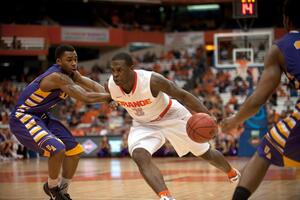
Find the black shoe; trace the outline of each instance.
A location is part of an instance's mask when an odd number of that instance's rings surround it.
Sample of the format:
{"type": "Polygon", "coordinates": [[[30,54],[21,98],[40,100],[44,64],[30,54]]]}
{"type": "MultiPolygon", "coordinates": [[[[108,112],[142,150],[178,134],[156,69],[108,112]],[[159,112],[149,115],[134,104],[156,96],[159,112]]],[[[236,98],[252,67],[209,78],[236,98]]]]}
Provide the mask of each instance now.
{"type": "Polygon", "coordinates": [[[66,193],[62,194],[62,195],[69,200],[72,200],[69,194],[67,193],[66,193]]]}
{"type": "Polygon", "coordinates": [[[65,189],[69,186],[66,184],[63,185],[61,185],[60,188],[61,194],[65,196],[64,197],[68,199],[68,200],[72,200],[69,194],[67,193],[62,192],[67,190],[65,189]]]}
{"type": "Polygon", "coordinates": [[[44,191],[50,198],[50,200],[71,200],[70,195],[68,194],[62,194],[58,186],[55,187],[50,189],[48,185],[48,183],[45,183],[43,187],[44,191]]]}

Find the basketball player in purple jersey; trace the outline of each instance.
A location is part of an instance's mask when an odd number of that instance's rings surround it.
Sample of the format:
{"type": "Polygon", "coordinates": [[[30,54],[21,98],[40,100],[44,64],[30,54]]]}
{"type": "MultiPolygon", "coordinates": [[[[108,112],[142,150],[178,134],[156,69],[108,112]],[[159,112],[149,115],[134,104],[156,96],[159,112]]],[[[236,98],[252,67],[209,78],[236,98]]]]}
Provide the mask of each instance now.
{"type": "MultiPolygon", "coordinates": [[[[300,0],[286,0],[284,4],[284,16],[283,23],[288,33],[273,45],[269,51],[265,59],[265,68],[260,80],[255,91],[245,102],[234,116],[223,120],[221,127],[224,132],[229,132],[250,117],[256,113],[259,109],[268,99],[276,89],[280,83],[281,77],[283,73],[287,76],[291,85],[298,89],[300,88],[300,27],[300,20],[299,16],[300,0]]],[[[300,153],[299,149],[300,143],[300,102],[299,99],[292,114],[274,125],[265,136],[251,160],[246,165],[239,183],[233,195],[233,200],[243,200],[248,199],[257,188],[263,179],[271,163],[272,164],[282,166],[296,166],[300,167],[300,153]]]]}
{"type": "Polygon", "coordinates": [[[67,192],[68,186],[75,173],[79,161],[79,157],[83,150],[82,146],[75,140],[70,131],[57,120],[50,116],[48,112],[53,107],[59,102],[65,99],[69,96],[87,103],[106,102],[110,101],[110,96],[101,85],[80,74],[77,69],[77,55],[75,50],[72,46],[66,45],[57,46],[55,53],[56,63],[27,86],[20,95],[15,109],[11,112],[9,125],[12,132],[22,144],[31,149],[42,154],[44,156],[49,157],[48,162],[48,182],[44,184],[44,190],[51,200],[70,200],[70,196],[67,192]],[[62,167],[61,180],[59,184],[59,175],[62,167]]]}

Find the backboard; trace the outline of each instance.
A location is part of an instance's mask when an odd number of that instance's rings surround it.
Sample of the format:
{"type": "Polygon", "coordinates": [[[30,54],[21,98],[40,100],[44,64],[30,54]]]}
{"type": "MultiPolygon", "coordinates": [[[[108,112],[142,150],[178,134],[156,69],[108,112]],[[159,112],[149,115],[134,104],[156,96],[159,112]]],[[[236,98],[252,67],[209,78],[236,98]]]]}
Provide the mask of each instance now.
{"type": "Polygon", "coordinates": [[[271,46],[273,41],[273,30],[268,31],[266,30],[264,31],[238,32],[224,33],[218,33],[214,35],[214,47],[215,45],[214,56],[215,66],[218,68],[235,68],[239,65],[238,62],[239,60],[243,60],[247,61],[249,67],[263,67],[264,59],[266,53],[271,46]]]}

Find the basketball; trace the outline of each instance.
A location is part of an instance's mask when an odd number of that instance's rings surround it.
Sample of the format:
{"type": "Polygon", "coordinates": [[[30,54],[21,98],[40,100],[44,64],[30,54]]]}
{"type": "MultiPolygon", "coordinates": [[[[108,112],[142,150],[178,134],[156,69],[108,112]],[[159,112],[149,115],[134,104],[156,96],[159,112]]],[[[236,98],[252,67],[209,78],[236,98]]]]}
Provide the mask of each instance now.
{"type": "Polygon", "coordinates": [[[217,132],[218,128],[218,127],[214,119],[209,115],[205,113],[195,113],[197,114],[193,114],[189,119],[186,126],[186,130],[189,137],[194,141],[198,143],[203,143],[207,142],[215,136],[217,132]]]}

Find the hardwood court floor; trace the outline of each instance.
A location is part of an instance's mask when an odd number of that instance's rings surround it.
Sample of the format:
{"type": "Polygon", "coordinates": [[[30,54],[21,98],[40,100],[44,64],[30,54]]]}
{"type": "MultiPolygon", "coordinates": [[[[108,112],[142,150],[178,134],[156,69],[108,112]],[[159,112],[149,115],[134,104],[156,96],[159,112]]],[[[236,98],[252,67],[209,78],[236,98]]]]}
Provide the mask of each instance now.
{"type": "MultiPolygon", "coordinates": [[[[140,175],[136,166],[129,158],[117,159],[95,159],[82,158],[80,162],[76,176],[71,185],[69,192],[74,200],[159,200],[156,196],[146,184],[140,175]]],[[[163,173],[168,186],[171,191],[177,200],[229,200],[235,188],[235,184],[230,184],[224,174],[204,161],[196,158],[189,157],[187,158],[155,158],[155,161],[163,173]]],[[[0,200],[41,200],[48,199],[42,190],[42,185],[47,179],[47,161],[44,159],[34,159],[30,160],[8,161],[0,163],[0,200]]],[[[253,196],[251,200],[293,200],[300,199],[300,176],[299,169],[271,167],[263,183],[253,196]]],[[[230,159],[231,164],[240,170],[245,164],[247,159],[243,158],[237,159],[230,159]]]]}

